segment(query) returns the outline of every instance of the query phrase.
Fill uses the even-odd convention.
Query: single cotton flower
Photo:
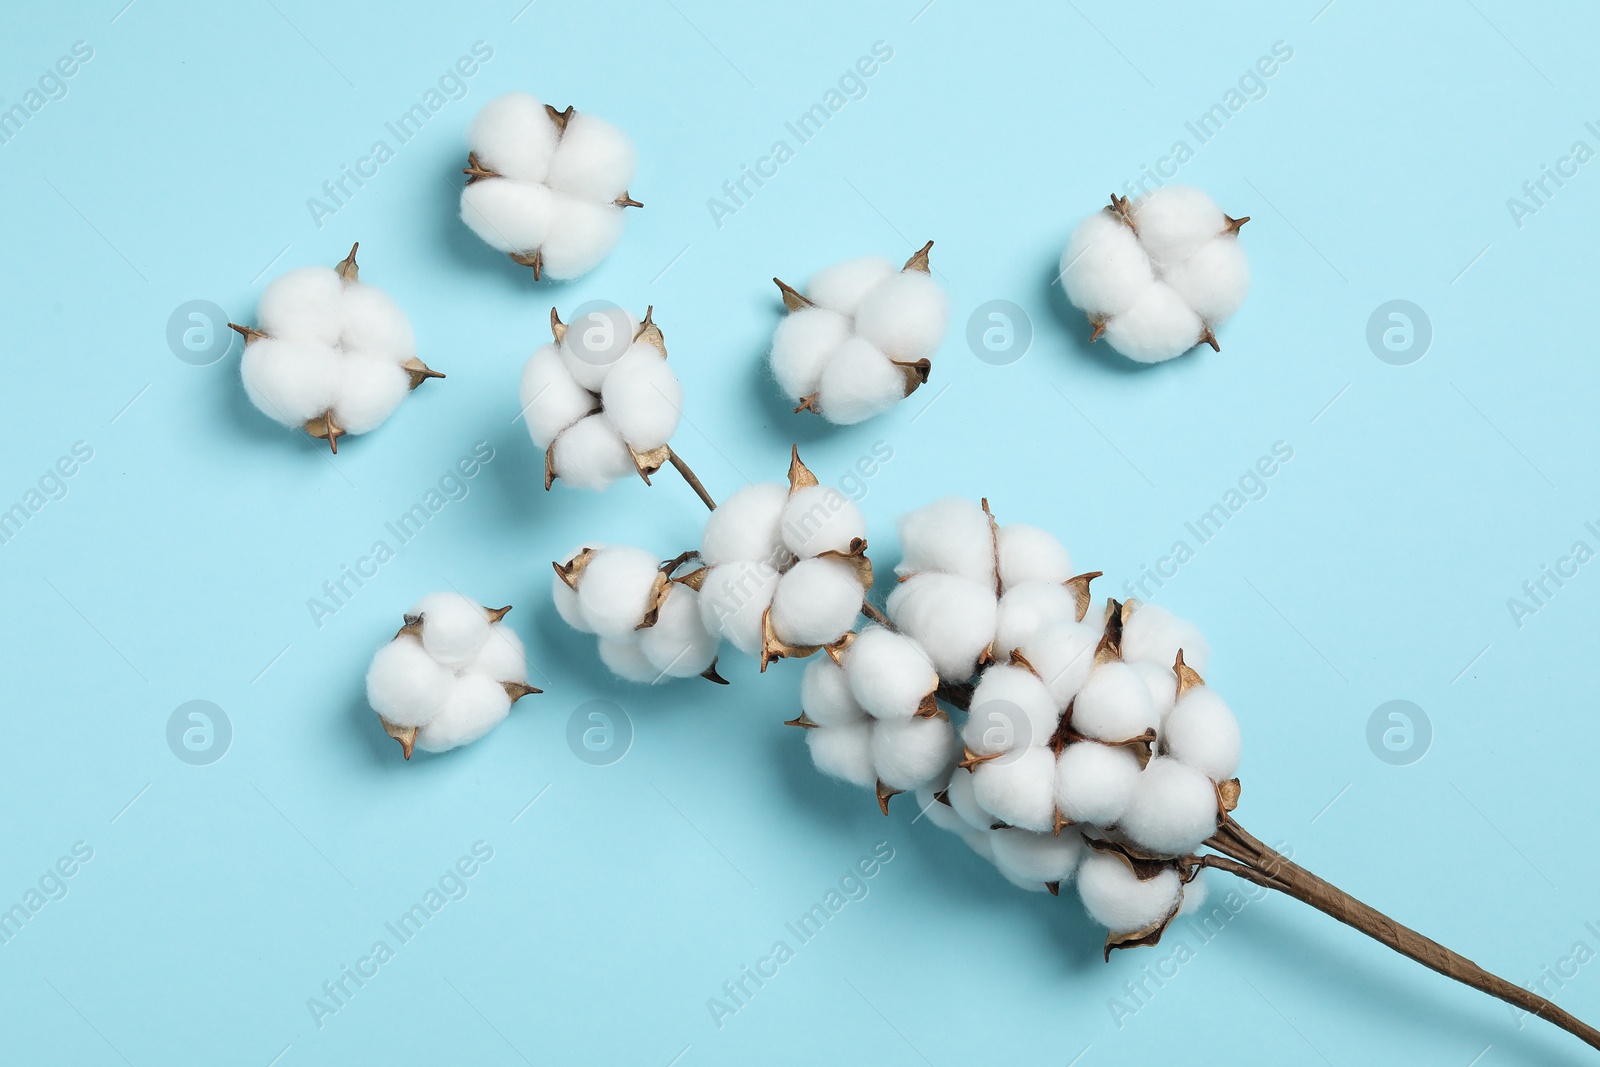
[[[770,367],[784,393],[802,410],[811,411],[836,424],[853,424],[885,411],[928,380],[932,357],[944,339],[948,320],[948,302],[944,290],[930,276],[928,258],[931,240],[898,270],[887,260],[873,256],[845,261],[813,275],[803,294],[775,278],[788,313],[776,331],[770,352]]]
[[[1083,221],[1075,230],[1062,257],[1059,277],[1070,301],[1086,313],[1093,328],[1091,341],[1103,336],[1114,349],[1136,362],[1151,363],[1171,359],[1203,342],[1220,351],[1215,332],[1241,306],[1249,287],[1249,264],[1237,236],[1248,217],[1233,218],[1223,213],[1204,192],[1188,186],[1166,185],[1135,202],[1112,195],[1111,204]]]
[[[517,699],[540,690],[526,684],[526,664],[521,639],[502,621],[511,608],[487,609],[458,593],[435,593],[423,598],[405,615],[403,628],[376,653],[367,674],[367,697],[389,736],[398,741],[407,761],[415,748],[439,753],[475,741],[504,719]]]
[[[411,325],[405,315],[382,290],[359,282],[356,244],[335,268],[307,267],[291,271],[270,282],[259,300],[257,328],[228,324],[246,339],[240,372],[249,398],[257,409],[285,426],[300,428],[315,438],[326,439],[335,454],[339,436],[365,434],[381,425],[425,379],[445,377],[417,358]]]
[[[489,102],[476,116],[468,132],[469,160],[460,205],[462,220],[486,243],[534,271],[534,278],[572,279],[588,272],[609,254],[622,234],[624,208],[643,206],[627,194],[637,161],[635,149],[623,133],[606,122],[570,107],[561,112],[526,93],[512,92]]]

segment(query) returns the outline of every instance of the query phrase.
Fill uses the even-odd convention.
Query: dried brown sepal
[[[1179,699],[1190,690],[1205,685],[1204,681],[1197,671],[1186,664],[1181,647],[1177,653],[1173,670],[1177,680],[1176,695]]]
[[[1082,622],[1087,615],[1088,610],[1092,603],[1090,586],[1093,579],[1102,576],[1103,572],[1095,571],[1080,574],[1066,580],[1063,584],[1074,596],[1076,600],[1077,621]]]
[[[801,398],[797,406],[793,409],[793,413],[798,413],[805,411],[820,415],[821,413],[818,403],[818,398],[819,394],[815,393]]]
[[[1121,859],[1138,880],[1147,881],[1159,876],[1165,870],[1178,868],[1178,861],[1146,852],[1123,842],[1085,836],[1085,843],[1095,851],[1113,855]]]
[[[677,577],[671,580],[697,591],[701,589],[706,576],[710,568],[702,566],[686,574]]]
[[[549,491],[557,477],[557,473],[554,460],[553,449],[554,442],[545,450],[544,477],[544,490]]]
[[[342,280],[348,283],[353,283],[359,280],[359,267],[356,260],[357,251],[359,247],[359,242],[355,242],[348,255],[335,266],[336,272]]]
[[[1056,756],[1060,755],[1067,745],[1082,738],[1070,726],[1075,700],[1069,700],[1068,704],[1061,714],[1056,727],[1049,741],[1048,745]]]
[[[500,622],[512,609],[511,604],[500,608],[485,609],[488,619],[491,624]]]
[[[943,789],[936,791],[933,795],[935,800],[940,803],[948,807],[952,806],[948,796],[948,790]]]
[[[1151,728],[1131,738],[1109,741],[1081,734],[1070,727],[1071,706],[1070,703],[1049,743],[1056,756],[1071,743],[1091,743],[1114,747],[1130,748],[1138,760],[1142,769],[1147,766],[1152,756],[1157,737],[1156,731]]]
[[[414,391],[425,381],[431,378],[444,379],[446,375],[429,367],[419,359],[414,357],[401,364],[402,369],[406,371],[410,379],[409,388]]]
[[[419,728],[414,726],[408,727],[402,727],[392,723],[380,716],[380,720],[387,735],[394,739],[400,744],[404,759],[409,760],[414,750],[415,743]]]
[[[670,576],[677,568],[692,559],[697,559],[699,555],[697,551],[688,550],[671,559],[663,561],[659,566],[660,571]]]
[[[513,252],[508,254],[513,261],[523,266],[530,267],[533,271],[535,281],[541,280],[542,272],[542,250],[535,250],[530,253]]]
[[[879,806],[883,815],[888,816],[889,799],[903,791],[888,786],[879,779],[876,784],[876,794]]]
[[[672,584],[670,579],[665,573],[658,571],[655,576],[650,593],[647,609],[641,621],[634,629],[643,630],[655,625],[659,618],[660,609],[666,598]]]
[[[626,191],[613,201],[613,205],[625,208],[629,207],[642,208],[644,204],[634,199]]]
[[[1002,756],[1004,752],[997,752],[985,755],[976,754],[969,746],[963,745],[963,759],[959,762],[958,766],[971,772],[979,765]]]
[[[260,339],[267,338],[267,334],[252,327],[245,326],[229,322],[228,327],[238,333],[244,338],[246,345]]]
[[[926,357],[915,361],[908,362],[895,360],[890,360],[901,372],[904,379],[903,396],[909,397],[919,387],[928,381],[931,370],[931,362]]]
[[[1019,667],[1038,677],[1038,671],[1025,656],[1020,649],[1012,649],[1009,654],[1008,663],[1013,666]]]
[[[800,459],[796,445],[791,445],[791,461],[788,471],[789,491],[791,495],[803,488],[813,487],[819,484],[818,479]]]
[[[567,331],[567,325],[560,320],[557,308],[552,306],[550,313],[550,320],[551,330],[555,343],[559,345],[563,340]]]
[[[557,128],[558,133],[564,133],[567,126],[575,113],[575,108],[570,105],[563,111],[559,111],[547,103],[545,109],[548,115]]]
[[[1098,340],[1106,332],[1106,325],[1104,320],[1092,319],[1090,321],[1092,328],[1091,334],[1089,341],[1092,343]]]
[[[337,438],[346,435],[346,431],[336,423],[331,411],[306,421],[303,425],[303,430],[315,439],[326,439],[329,443],[332,454],[337,454]]]
[[[403,618],[403,626],[397,630],[394,640],[404,636],[410,636],[420,640],[422,630],[423,616],[419,614],[405,614]]]
[[[1123,621],[1123,614],[1120,603],[1113,598],[1108,598],[1106,612],[1105,630],[1095,652],[1094,661],[1095,666],[1122,659],[1120,647]]]
[[[1108,932],[1104,952],[1104,959],[1108,963],[1112,950],[1153,946],[1157,944],[1177,913],[1179,908],[1175,905],[1166,917],[1144,929],[1121,934]]]
[[[760,657],[760,671],[764,672],[771,663],[784,658],[806,658],[821,650],[825,646],[804,646],[788,644],[776,636],[771,621],[771,610],[770,606],[763,612],[762,621],[763,644]]]
[[[998,534],[999,527],[986,497],[980,499],[981,507],[989,523],[991,538],[991,554],[995,567],[995,578],[994,585],[996,598],[1003,595],[1002,583],[1000,579]]]
[[[903,267],[903,271],[917,271],[925,274],[930,273],[929,254],[934,243],[931,239],[908,259]]]
[[[784,722],[784,725],[798,727],[804,729],[814,729],[820,725],[813,721],[803,712],[795,718]]]
[[[792,287],[775,276],[772,281],[779,287],[786,310],[792,312],[802,309],[815,306],[814,302]]]
[[[940,708],[937,700],[935,688],[923,697],[914,713],[914,717],[925,718],[933,718],[940,717],[948,719],[947,714]]]
[[[579,581],[583,572],[594,555],[595,550],[585,547],[565,564],[555,561],[551,562],[555,572],[570,589],[577,591]]]
[[[1224,234],[1237,235],[1241,229],[1243,225],[1251,221],[1251,217],[1247,216],[1236,219],[1225,214],[1226,225],[1223,231]]]
[[[653,305],[649,305],[640,326],[633,339],[636,343],[640,342],[648,344],[657,349],[663,359],[667,357],[667,352],[664,341],[664,335],[659,326],[653,322]]]
[[[542,693],[542,690],[522,682],[503,682],[502,686],[507,695],[514,704],[525,696]]]
[[[466,184],[470,184],[483,179],[502,176],[498,172],[483,165],[474,152],[469,152],[468,165],[462,172],[467,176]]]
[[[1118,217],[1137,234],[1138,230],[1131,212],[1131,202],[1127,196],[1119,197],[1113,193],[1110,197],[1110,206],[1106,209]]]
[[[1196,342],[1197,345],[1203,343],[1209,345],[1215,351],[1220,352],[1220,346],[1209,324],[1203,324],[1202,332]]]
[[[824,650],[832,661],[837,665],[841,666],[844,653],[851,645],[858,635],[853,631],[848,631],[832,644],[824,646]]]
[[[1216,784],[1219,811],[1220,815],[1226,815],[1234,811],[1237,807],[1241,792],[1241,783],[1239,778],[1233,778]]]
[[[1062,829],[1074,825],[1073,820],[1069,819],[1058,809],[1054,812],[1053,835],[1058,837]]]
[[[711,664],[705,671],[701,672],[700,677],[719,685],[729,685],[730,681],[721,676],[716,669],[718,660],[714,658]]]
[[[629,446],[630,455],[638,473],[647,485],[651,484],[650,477],[662,468],[672,457],[671,446],[665,444],[654,449],[643,452],[636,450]]]
[[[1052,881],[1044,883],[1047,890],[1053,896],[1059,896],[1060,892],[1060,881]]]
[[[829,550],[818,553],[816,558],[826,558],[836,560],[845,564],[851,569],[855,579],[864,591],[871,588],[873,581],[872,563],[866,554],[867,541],[862,538],[854,538],[846,551]]]

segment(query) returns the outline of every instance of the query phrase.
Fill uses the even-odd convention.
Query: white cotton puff
[[[819,306],[847,317],[853,317],[869,292],[881,282],[895,274],[897,269],[885,258],[869,256],[844,261],[823,269],[813,275],[806,286],[806,296]]]
[[[991,588],[959,575],[938,573],[919,573],[901,582],[887,600],[887,613],[898,627],[921,644],[941,677],[954,681],[965,681],[974,671],[980,656],[993,641],[998,604]]]
[[[431,657],[417,640],[404,634],[380,648],[373,659],[366,677],[368,703],[385,719],[401,727],[421,726],[435,716],[451,693],[455,680],[452,672]]]
[[[594,633],[589,623],[583,616],[576,591],[569,586],[558,574],[552,577],[552,598],[563,621],[572,628],[584,633]],[[588,546],[581,546],[566,554],[560,561],[564,564],[569,564],[587,548],[598,551],[606,546],[597,544]]]
[[[1095,651],[1101,639],[1101,632],[1095,627],[1083,622],[1059,622],[1045,627],[1022,645],[1023,655],[1033,667],[1059,707],[1065,707],[1077,694],[1093,671]]]
[[[820,726],[839,725],[861,721],[866,715],[853,695],[846,671],[826,655],[813,658],[802,673],[800,690],[801,706],[806,717]]]
[[[998,572],[1002,588],[1008,590],[1023,583],[1042,582],[1059,585],[1074,576],[1071,555],[1054,535],[1040,528],[1026,524],[1012,523],[1000,527],[996,535]]]
[[[1223,213],[1205,192],[1193,187],[1180,185],[1165,185],[1131,204],[1131,212],[1141,245],[1159,270],[1164,270],[1183,262],[1224,231],[1227,224]]]
[[[996,660],[1005,661],[1011,650],[1021,648],[1045,629],[1058,623],[1075,623],[1077,618],[1077,596],[1060,583],[1032,581],[1009,587],[998,603],[994,647]]]
[[[1055,802],[1062,814],[1074,823],[1105,827],[1115,824],[1122,816],[1131,800],[1141,770],[1136,754],[1126,746],[1110,746],[1088,741],[1079,741],[1066,746],[1057,758],[1055,777]]]
[[[891,788],[907,791],[922,787],[949,768],[956,751],[955,735],[950,722],[942,717],[916,718],[877,722],[873,729],[871,746],[876,778]]]
[[[800,558],[813,557],[829,551],[847,553],[855,539],[865,539],[866,523],[860,509],[835,487],[822,485],[803,487],[788,496],[780,522],[781,537],[787,548]]]
[[[802,559],[779,578],[771,601],[771,624],[776,637],[789,644],[811,646],[832,644],[852,627],[861,609],[864,592],[851,567],[842,561],[828,558]]]
[[[698,591],[679,583],[672,583],[660,608],[656,623],[636,633],[640,650],[648,661],[662,676],[682,678],[700,675],[711,666],[717,655],[718,643],[716,635],[707,631],[700,617]]]
[[[1237,771],[1241,747],[1241,735],[1237,719],[1224,700],[1209,687],[1201,686],[1189,691],[1179,700],[1167,717],[1162,730],[1163,750],[1173,757],[1218,782],[1232,778]]]
[[[1236,236],[1224,235],[1210,240],[1187,259],[1166,269],[1164,273],[1164,280],[1208,323],[1219,323],[1231,317],[1242,304],[1248,291],[1250,279],[1248,260]]]
[[[636,342],[618,359],[602,385],[601,395],[605,418],[616,428],[625,442],[637,451],[647,452],[667,443],[678,426],[682,405],[682,387],[666,360],[654,346]]]
[[[903,270],[881,281],[870,290],[861,302],[855,316],[855,331],[892,359],[908,363],[933,356],[943,341],[948,323],[948,299],[943,289],[928,273],[916,270]]]
[[[969,829],[961,833],[962,839],[974,853],[991,863],[994,863],[994,853],[992,840],[994,832],[986,828],[979,829]]]
[[[1037,833],[1015,829],[1004,829],[993,832],[992,840],[996,864],[1003,873],[1022,881],[1036,883],[1065,882],[1073,876],[1086,850],[1080,835],[1072,832],[1054,833]]]
[[[1203,908],[1209,896],[1208,882],[1204,875],[1204,869],[1199,869],[1191,880],[1183,885],[1180,905],[1178,914],[1184,916],[1196,914]]]
[[[260,329],[271,337],[321,341],[331,346],[339,341],[343,326],[344,283],[336,271],[329,267],[311,266],[291,270],[273,280],[263,291],[258,301],[257,320]]]
[[[835,349],[820,377],[817,390],[817,403],[824,417],[835,424],[852,425],[888,409],[907,395],[905,373],[892,362],[890,357],[861,336],[851,336]]]
[[[622,356],[634,348],[640,323],[628,310],[609,304],[575,317],[567,326],[558,347],[558,353],[564,365],[577,383],[592,393],[600,393],[607,378]],[[659,350],[651,346],[644,346],[658,359],[662,358]]]
[[[488,637],[475,657],[462,669],[463,673],[479,674],[500,682],[524,682],[527,677],[527,669],[524,646],[519,636],[503,622],[491,624]]]
[[[541,101],[526,92],[511,92],[491,100],[476,115],[468,128],[467,141],[469,148],[486,167],[508,177],[531,183],[541,183],[546,180],[560,134]],[[479,181],[473,185],[487,185],[496,183]]]
[[[1125,662],[1111,660],[1096,667],[1074,699],[1071,722],[1074,729],[1085,736],[1113,742],[1131,739],[1159,725],[1159,714],[1142,677]]]
[[[1198,628],[1192,623],[1175,615],[1158,605],[1142,601],[1135,603],[1130,617],[1124,625],[1120,646],[1124,659],[1149,661],[1170,668],[1174,666],[1177,652],[1182,649],[1186,664],[1198,672],[1204,672],[1209,662],[1209,646]]]
[[[1163,720],[1170,711],[1176,699],[1177,677],[1173,669],[1152,661],[1141,660],[1128,663],[1141,677],[1150,693],[1156,712]]]
[[[786,562],[787,554],[781,534],[781,521],[788,499],[787,489],[779,483],[756,483],[736,491],[709,514],[702,536],[699,555],[707,565],[714,566],[735,561],[758,561],[776,568]]]
[[[590,630],[602,637],[632,640],[635,629],[643,622],[650,605],[656,579],[660,572],[657,558],[642,549],[626,545],[606,547],[595,551],[578,579],[577,597],[580,610]]]
[[[999,663],[983,672],[971,696],[969,716],[962,732],[963,742],[976,753],[981,755],[1045,746],[1054,734],[1061,712],[1042,681],[1026,669]]]
[[[979,805],[976,798],[973,775],[966,770],[957,768],[952,774],[945,792],[952,808],[965,825],[975,830],[987,832],[995,820],[993,816]]]
[[[1094,317],[1116,316],[1131,307],[1154,281],[1151,262],[1132,229],[1119,217],[1104,208],[1085,219],[1074,231],[1060,262],[1060,278],[1070,303]]]
[[[1124,860],[1112,854],[1087,849],[1077,874],[1079,895],[1090,917],[1113,933],[1130,933],[1151,927],[1169,917],[1178,905],[1182,890],[1181,878],[1175,870],[1163,870],[1155,878],[1140,880]]]
[[[897,575],[902,576],[928,571],[956,574],[992,586],[995,581],[995,538],[990,519],[976,503],[964,498],[948,496],[902,516],[898,524],[902,547],[902,562],[894,568]]]
[[[408,614],[421,617],[421,639],[423,648],[437,661],[453,669],[460,669],[472,661],[489,638],[490,623],[483,607],[459,593],[441,592],[427,595],[415,604]]]
[[[336,398],[332,406],[336,424],[350,434],[365,434],[382,424],[399,406],[410,390],[410,377],[396,362],[383,356],[367,352],[349,352],[338,360],[339,382]]]
[[[620,638],[601,637],[597,643],[598,654],[603,664],[616,675],[626,681],[645,684],[654,684],[665,680],[666,675],[647,658],[638,641],[631,636]]]
[[[586,416],[562,432],[554,441],[552,458],[556,474],[560,480],[575,488],[602,489],[619,478],[636,473],[634,462],[626,444],[613,425],[601,414]]]
[[[1053,831],[1055,810],[1054,796],[1055,756],[1048,748],[1033,748],[978,764],[972,772],[974,796],[979,806],[1000,821],[1017,828],[1039,832]]]
[[[1156,282],[1145,289],[1139,298],[1125,311],[1106,321],[1105,338],[1116,350],[1134,361],[1147,363],[1164,361],[1181,354],[1199,343],[1204,326],[1199,316],[1173,288],[1163,282]]]
[[[924,813],[928,820],[940,828],[953,833],[960,833],[967,828],[963,821],[950,805],[939,801],[934,795],[936,790],[930,785],[925,785],[916,790],[915,795],[919,810]]]
[[[341,379],[338,353],[320,342],[285,340],[270,337],[256,340],[246,346],[241,361],[241,376],[251,403],[266,415],[287,426],[298,426],[330,409],[338,398]]]
[[[558,280],[572,279],[588,272],[607,256],[620,239],[624,226],[623,208],[609,203],[597,203],[576,198],[558,191],[553,191],[554,211],[548,235],[541,247],[543,275]]]
[[[827,726],[805,731],[807,744],[814,763],[824,773],[864,788],[872,788],[876,782],[876,773],[872,756],[872,737],[874,726],[869,720],[852,724]]]
[[[562,360],[555,345],[547,344],[536,350],[525,366],[521,381],[519,397],[521,412],[533,441],[541,449],[549,447],[559,433],[591,412],[596,405],[595,397],[574,379]]]
[[[449,697],[437,715],[419,729],[415,741],[416,747],[431,752],[441,752],[467,744],[482,737],[507,716],[513,703],[499,682],[482,675],[464,674],[456,679]]]
[[[769,355],[770,366],[782,392],[796,403],[818,391],[823,371],[834,351],[850,334],[850,322],[838,313],[821,307],[807,308],[803,307],[785,315],[775,332]]]
[[[633,178],[637,162],[637,152],[624,134],[610,123],[579,111],[569,119],[549,165],[548,183],[551,187],[587,200],[603,202],[614,201],[624,193]]]
[[[404,362],[415,355],[415,337],[409,320],[387,293],[373,286],[356,282],[346,284],[340,301],[340,346],[347,352],[361,352],[379,355],[396,364]]]
[[[1218,818],[1218,800],[1213,783],[1204,773],[1169,757],[1157,757],[1148,764],[1137,780],[1130,803],[1117,824],[1140,847],[1157,854],[1178,855],[1192,851],[1215,832]]]
[[[762,618],[773,597],[781,575],[766,563],[736,561],[711,567],[703,580],[699,605],[703,623],[708,631],[721,634],[745,654],[756,655],[762,650]]]
[[[844,677],[855,704],[876,718],[902,720],[912,718],[925,699],[937,686],[938,678],[930,661],[920,646],[913,639],[880,626],[872,625],[863,629],[851,644],[844,657]]]
[[[463,187],[460,208],[461,218],[472,231],[490,246],[503,253],[524,253],[541,247],[549,237],[558,208],[557,194],[545,186],[506,180],[489,179],[476,181]]]

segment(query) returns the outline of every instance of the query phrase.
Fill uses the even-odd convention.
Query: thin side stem
[[[1541,996],[1493,974],[1458,953],[1397,922],[1317,876],[1253,837],[1229,816],[1224,816],[1217,834],[1205,843],[1233,861],[1238,869],[1210,856],[1196,857],[1202,865],[1218,867],[1263,886],[1277,890],[1304,902],[1433,970],[1555,1024],[1596,1049],[1600,1049],[1600,1032]]]
[[[698,477],[676,451],[669,448],[669,458],[672,465],[680,474],[709,510],[715,511],[716,504]]]
[[[887,616],[869,601],[863,600],[861,613],[870,620],[887,629],[893,631],[897,629]]]

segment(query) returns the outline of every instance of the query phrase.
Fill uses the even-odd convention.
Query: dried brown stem
[[[881,626],[892,631],[898,630],[885,614],[869,601],[863,600],[861,611],[867,618]]]
[[[709,510],[714,511],[716,507],[716,503],[689,465],[672,449],[669,453],[669,461],[694,491]]]

